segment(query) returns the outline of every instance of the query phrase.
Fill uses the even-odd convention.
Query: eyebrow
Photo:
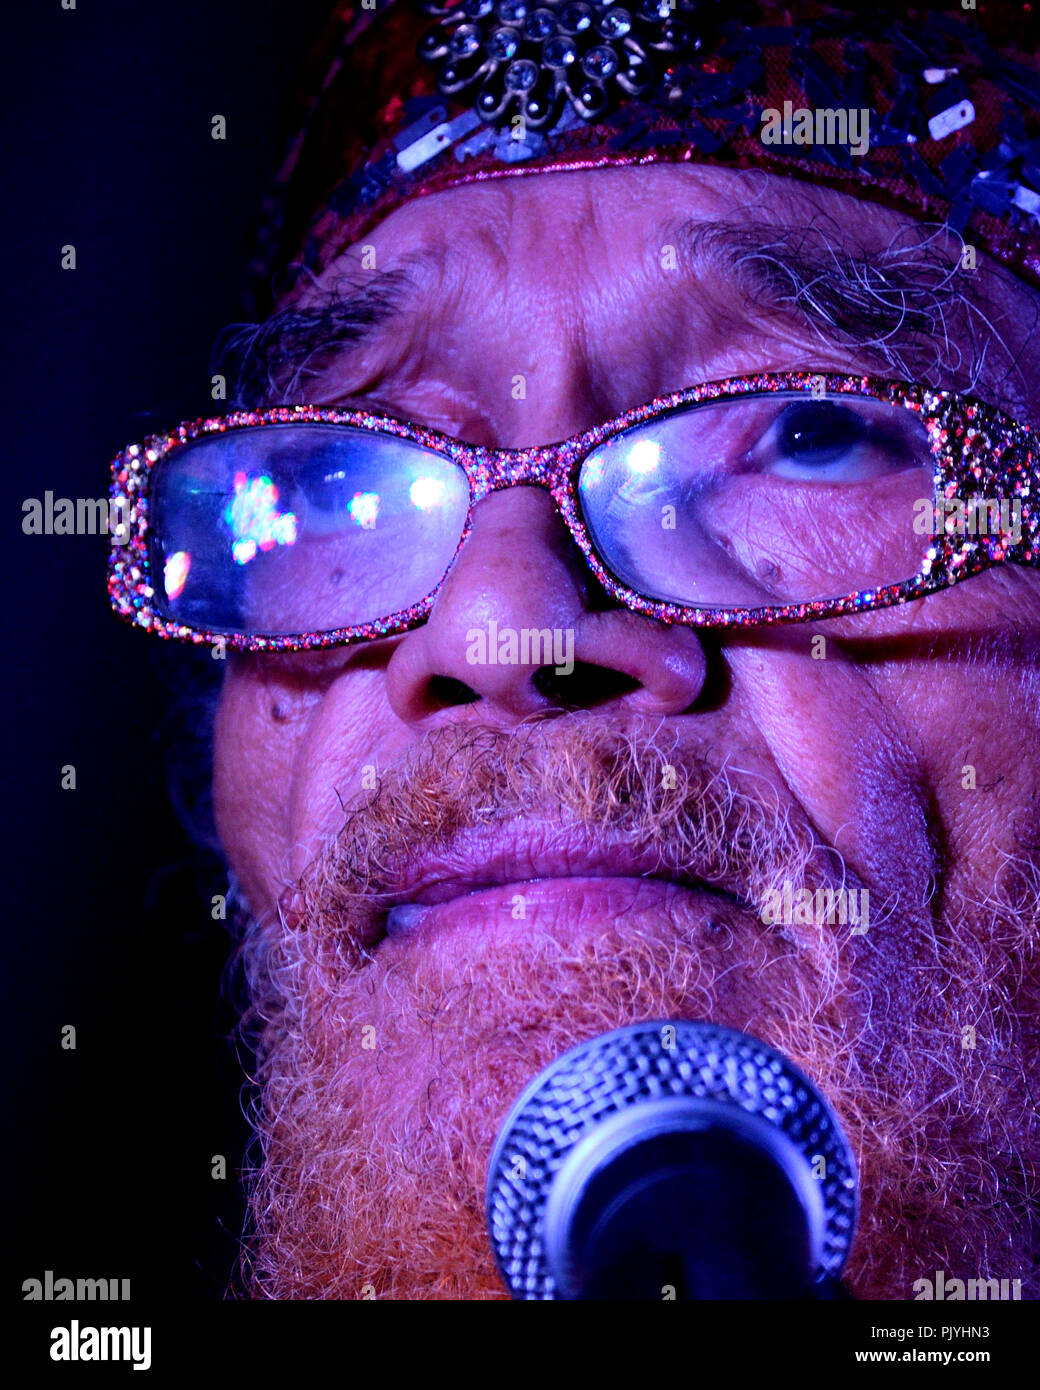
[[[766,228],[726,222],[691,219],[659,229],[673,237],[685,269],[692,276],[726,273],[762,316],[784,319],[825,345],[867,357],[896,376],[969,391],[977,390],[989,364],[995,329],[983,306],[979,277],[961,272],[959,255],[950,257],[951,234],[939,224],[908,223],[897,230],[886,247],[868,250],[851,245],[817,223]]]
[[[900,229],[886,248],[868,251],[851,245],[820,225],[759,225],[690,217],[661,224],[650,244],[675,246],[684,281],[694,285],[709,277],[726,276],[756,314],[799,330],[821,344],[868,360],[895,376],[975,392],[985,376],[994,378],[993,339],[1009,360],[1004,379],[1012,375],[1018,362],[985,312],[976,277],[958,273],[959,261],[950,257],[948,234],[940,226],[914,223]],[[382,271],[344,272],[314,297],[278,311],[261,324],[230,324],[215,346],[215,368],[228,379],[230,408],[256,409],[310,399],[310,386],[323,378],[338,358],[376,343],[394,323],[417,318],[450,271],[465,266],[468,248],[464,242],[421,245]],[[1040,319],[1040,308],[1033,299],[1034,319]]]
[[[376,340],[389,325],[414,310],[445,276],[449,262],[458,257],[459,247],[434,244],[418,247],[401,256],[393,266],[377,271],[343,272],[328,283],[317,299],[280,309],[262,323],[230,324],[219,335],[213,350],[213,369],[225,376],[229,386],[229,403],[233,409],[255,409],[307,399],[306,383],[323,377],[332,363],[347,349],[358,349]]]

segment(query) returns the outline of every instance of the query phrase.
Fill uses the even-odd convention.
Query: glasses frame
[[[1034,430],[977,399],[896,380],[805,370],[737,376],[692,386],[635,407],[603,423],[552,445],[500,450],[476,446],[427,427],[377,412],[298,405],[197,419],[128,446],[112,462],[110,498],[127,519],[127,535],[111,545],[108,580],[111,605],[122,618],[161,637],[248,651],[301,651],[390,637],[423,624],[470,534],[475,505],[492,493],[516,486],[540,486],[549,491],[571,536],[603,589],[622,606],[663,623],[705,628],[737,628],[823,620],[886,608],[940,591],[1006,561],[1040,567],[1040,467]],[[935,461],[933,510],[942,498],[1020,498],[1023,530],[1018,544],[1005,534],[979,537],[955,530],[934,536],[917,574],[896,584],[799,604],[729,608],[692,607],[647,598],[617,580],[596,552],[583,519],[577,487],[581,466],[593,450],[632,426],[667,417],[691,405],[747,395],[782,391],[804,393],[812,398],[848,393],[914,409],[923,419]],[[287,635],[217,632],[172,622],[156,611],[149,558],[149,495],[156,468],[185,443],[214,434],[286,423],[338,424],[412,440],[459,464],[468,478],[471,501],[456,553],[438,584],[418,603],[370,622],[332,630]]]

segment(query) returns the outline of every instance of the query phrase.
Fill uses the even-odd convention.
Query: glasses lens
[[[169,620],[214,632],[285,636],[334,630],[387,617],[420,601],[438,584],[453,558],[465,526],[470,492],[464,471],[453,462],[410,441],[347,426],[306,423],[245,428],[203,438],[176,448],[158,465],[152,500],[152,562],[159,612]]]
[[[918,573],[932,540],[934,462],[921,417],[904,406],[843,394],[814,397],[785,391],[704,403],[625,431],[594,451],[583,464],[578,486],[585,520],[597,552],[617,579],[643,596],[694,607],[758,607],[804,603],[901,582]]]

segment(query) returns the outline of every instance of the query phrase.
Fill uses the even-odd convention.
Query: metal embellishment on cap
[[[397,167],[404,173],[409,173],[481,125],[475,113],[466,112],[450,122],[444,119],[446,114],[442,106],[426,114],[395,137],[393,143],[398,152],[396,158]]]
[[[529,131],[549,131],[567,104],[585,121],[597,121],[625,96],[646,94],[670,61],[696,54],[721,17],[718,4],[698,0],[632,0],[631,5],[604,0],[463,0],[457,4],[440,0],[419,0],[421,9],[438,20],[420,39],[419,57],[438,65],[437,86],[443,95],[473,97],[477,114],[488,124],[502,125],[519,113]]]

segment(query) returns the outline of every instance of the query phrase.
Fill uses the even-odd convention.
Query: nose
[[[474,508],[472,530],[425,623],[400,640],[386,668],[386,694],[397,716],[407,723],[426,723],[446,709],[483,700],[488,717],[521,718],[530,714],[611,704],[639,713],[678,714],[694,703],[706,680],[704,648],[692,628],[667,625],[615,605],[588,568],[547,491],[533,487],[515,487],[490,495]]]

